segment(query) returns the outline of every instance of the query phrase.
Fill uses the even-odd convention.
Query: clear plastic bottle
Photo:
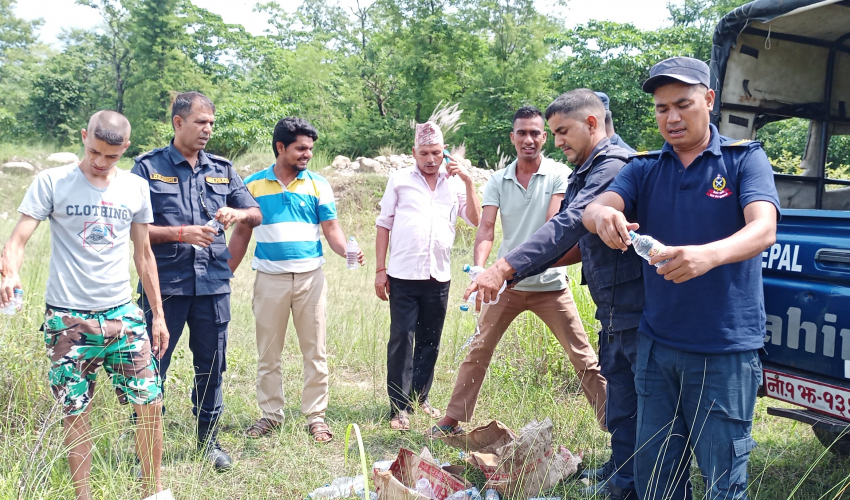
[[[224,225],[216,219],[212,219],[206,223],[205,226],[211,227],[216,230],[216,235],[220,234],[220,232],[224,229]],[[198,246],[200,245],[191,244],[195,250],[202,250],[206,247]]]
[[[346,247],[346,253],[347,269],[354,270],[358,268],[359,266],[358,258],[357,257],[360,250],[359,245],[356,240],[352,235],[348,240]]]
[[[417,493],[427,498],[432,499],[434,498],[433,487],[431,483],[428,479],[424,478],[420,478],[416,483],[414,488]]]
[[[479,266],[469,266],[468,264],[464,266],[463,271],[469,274],[471,282],[474,282],[475,280],[485,269]],[[466,302],[460,306],[460,310],[465,312],[471,310],[475,311],[475,306],[477,294],[477,291],[470,294]],[[498,303],[501,294],[506,288],[507,283],[503,282],[501,289],[499,291],[495,300],[486,304],[493,305]]]
[[[489,488],[484,491],[484,500],[501,500],[499,494],[495,489]]]
[[[8,315],[14,315],[22,309],[23,294],[23,290],[17,287],[14,291],[14,295],[12,299],[8,305],[0,310],[3,314]]]
[[[636,253],[649,262],[654,256],[663,251],[667,247],[650,236],[639,234],[633,231],[629,231],[629,235]],[[660,267],[670,261],[669,259],[656,263],[654,267]]]

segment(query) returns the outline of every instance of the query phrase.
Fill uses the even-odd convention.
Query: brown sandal
[[[254,439],[263,437],[280,428],[281,423],[268,418],[263,417],[249,427],[245,432],[246,437]]]
[[[407,412],[403,411],[397,414],[391,418],[390,422],[390,426],[392,430],[401,431],[410,431],[410,423],[409,418]]]
[[[327,424],[323,421],[319,421],[308,425],[308,431],[316,442],[323,443],[329,442],[333,439],[334,435],[331,431]],[[326,436],[326,439],[321,439],[322,436]]]

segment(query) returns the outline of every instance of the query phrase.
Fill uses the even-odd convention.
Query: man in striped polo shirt
[[[325,263],[320,236],[320,227],[333,251],[344,258],[346,251],[346,238],[338,222],[333,192],[326,179],[306,169],[319,133],[310,123],[301,118],[289,117],[279,121],[274,130],[272,144],[276,160],[272,166],[245,179],[245,184],[260,206],[264,222],[254,229],[242,224],[237,224],[230,241],[230,268],[234,272],[244,257],[253,230],[257,241],[252,266],[257,271],[253,298],[258,354],[257,398],[263,416],[245,431],[248,437],[259,438],[280,427],[284,417],[281,360],[287,326],[291,311],[303,358],[304,380],[300,409],[307,419],[308,430],[317,442],[328,442],[334,437],[325,421],[325,412],[328,402],[328,377],[325,318],[327,284],[321,266]],[[361,251],[357,258],[363,266],[364,258]]]

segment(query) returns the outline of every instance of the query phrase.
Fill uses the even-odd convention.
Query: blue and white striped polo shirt
[[[317,269],[325,263],[320,236],[320,222],[337,219],[334,196],[330,185],[324,177],[306,170],[300,172],[296,178],[284,188],[281,182],[275,177],[273,165],[267,169],[253,174],[245,179],[245,186],[258,202],[263,216],[262,224],[253,230],[257,242],[252,265],[256,270],[272,274],[291,272],[307,272]]]

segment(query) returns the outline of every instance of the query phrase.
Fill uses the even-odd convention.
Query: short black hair
[[[203,107],[210,109],[214,114],[215,110],[215,106],[209,98],[200,92],[193,91],[179,94],[176,96],[172,105],[172,109],[171,118],[173,127],[173,118],[178,115],[185,120],[191,113],[193,105],[196,101]]]
[[[276,158],[278,157],[279,153],[276,146],[277,142],[282,142],[285,148],[296,141],[297,136],[301,135],[309,137],[314,141],[318,140],[318,132],[307,120],[297,117],[287,117],[280,120],[276,125],[273,133],[272,144],[273,151]]]
[[[513,116],[513,120],[512,124],[514,125],[518,119],[525,119],[537,117],[543,117],[542,112],[537,108],[533,106],[523,106],[518,109]]]
[[[569,115],[577,111],[586,110],[592,112],[593,116],[602,117],[604,122],[605,110],[604,105],[599,97],[592,90],[585,88],[581,88],[572,90],[560,95],[548,106],[545,113],[545,117],[547,121],[555,114],[560,114]]]

